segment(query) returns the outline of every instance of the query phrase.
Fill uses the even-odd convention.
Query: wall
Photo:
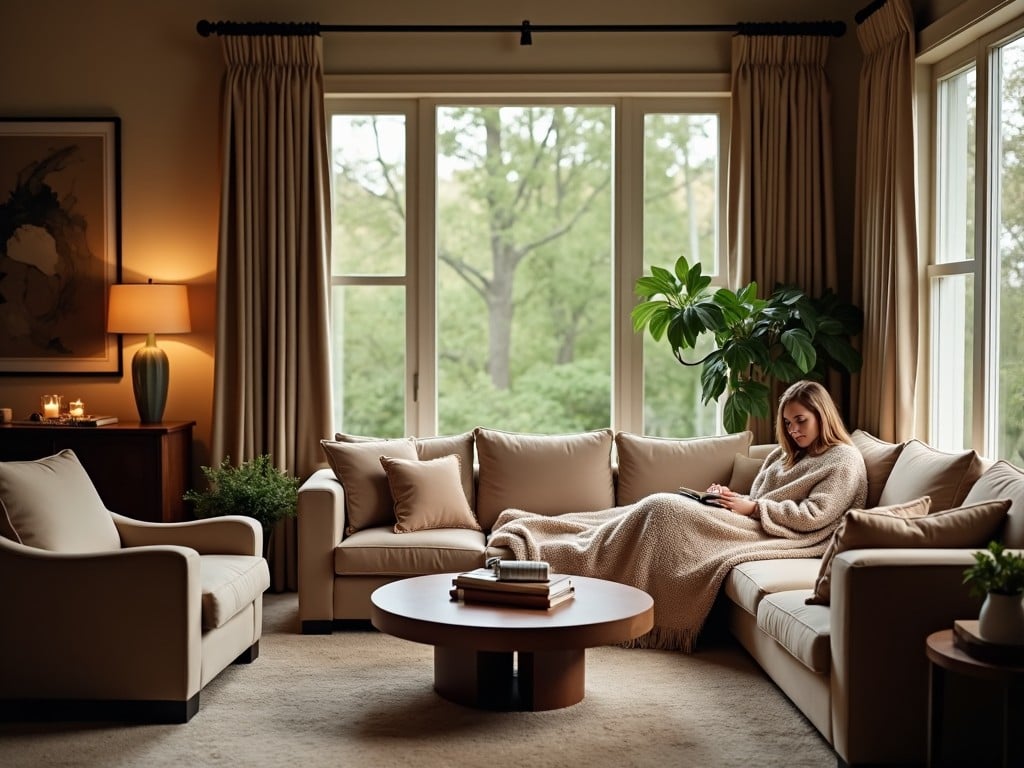
[[[215,274],[218,237],[221,51],[217,38],[202,38],[194,31],[197,20],[315,20],[325,24],[517,24],[524,19],[541,24],[731,23],[741,21],[842,19],[849,26],[845,37],[833,41],[828,72],[832,83],[838,254],[848,270],[852,240],[853,155],[860,56],[853,15],[867,0],[801,0],[713,0],[682,4],[675,0],[560,0],[509,0],[505,2],[386,0],[345,8],[325,0],[180,0],[170,4],[140,0],[3,0],[0,13],[0,116],[119,116],[122,121],[122,245],[124,281],[184,281],[190,285],[193,333],[159,340],[172,362],[166,420],[196,420],[195,465],[209,463],[215,342]],[[730,34],[701,32],[680,34],[535,34],[532,47],[521,47],[515,34],[325,34],[324,42],[327,73],[729,72]],[[136,420],[130,373],[131,357],[144,339],[125,337],[124,378],[22,377],[0,376],[0,406],[11,406],[20,419],[38,408],[38,395],[52,390],[86,402],[90,411],[115,414],[124,421]]]

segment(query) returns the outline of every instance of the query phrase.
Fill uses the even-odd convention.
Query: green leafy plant
[[[203,518],[227,515],[244,515],[255,519],[261,524],[267,537],[278,520],[296,515],[299,480],[276,468],[268,455],[262,455],[234,467],[226,456],[218,467],[201,467],[209,487],[205,490],[189,490],[183,495],[184,500],[195,503],[195,516]]]
[[[990,541],[986,550],[972,553],[976,563],[965,570],[963,583],[968,585],[970,593],[975,596],[983,596],[990,592],[1005,595],[1013,595],[1024,594],[1024,557],[1005,550],[1004,546],[996,541]]]
[[[647,329],[655,340],[666,338],[676,359],[684,365],[702,365],[701,384],[704,405],[728,392],[723,415],[725,428],[731,433],[745,429],[750,418],[771,418],[770,384],[773,380],[788,383],[805,378],[823,379],[829,367],[856,373],[863,362],[850,340],[862,330],[863,316],[857,307],[841,301],[831,290],[814,299],[795,287],[781,285],[766,299],[758,298],[756,281],[735,292],[729,288],[711,289],[711,278],[703,274],[700,262],[690,265],[685,257],[678,258],[673,271],[652,265],[650,274],[637,279],[635,289],[642,301],[630,312],[635,332]],[[697,349],[699,340],[710,333],[716,348],[700,360],[686,360],[685,351]]]

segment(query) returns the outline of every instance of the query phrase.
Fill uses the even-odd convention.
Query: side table
[[[975,658],[956,646],[952,628],[933,633],[926,638],[926,652],[930,665],[929,694],[928,765],[933,766],[970,764],[979,768],[984,765],[1015,766],[1024,765],[1024,739],[1019,725],[1024,711],[1024,666],[1017,666],[988,663]],[[984,734],[971,729],[971,736],[982,739],[978,749],[991,748],[991,755],[973,751],[968,759],[960,755],[953,763],[943,759],[944,746],[948,749],[951,734],[947,733],[944,724],[947,706],[954,703],[948,693],[948,675],[962,676],[980,681],[986,681],[993,700],[986,702],[993,706],[994,717],[985,720],[981,725],[990,726]],[[984,709],[982,701],[972,699],[968,704],[971,710]]]

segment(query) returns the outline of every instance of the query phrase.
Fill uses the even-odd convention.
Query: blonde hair
[[[790,385],[780,398],[777,411],[775,431],[777,441],[787,455],[787,464],[791,465],[805,455],[817,455],[840,443],[852,444],[852,440],[829,392],[819,382],[804,380]],[[804,449],[800,448],[790,436],[785,424],[783,413],[785,408],[792,403],[799,404],[816,415],[818,422],[818,435],[814,443]]]

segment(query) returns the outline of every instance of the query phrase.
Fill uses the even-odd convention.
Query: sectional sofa
[[[831,744],[842,765],[923,763],[926,756],[928,678],[924,644],[927,634],[978,614],[980,603],[962,585],[963,570],[974,561],[971,553],[997,537],[1013,548],[1024,548],[1024,472],[1011,464],[984,460],[973,452],[944,453],[915,440],[893,445],[858,430],[853,437],[865,460],[869,481],[868,509],[848,512],[822,558],[757,561],[735,567],[725,579],[714,614]],[[665,439],[605,430],[568,435],[530,435],[481,428],[459,436],[384,441],[340,434],[322,443],[329,466],[313,474],[300,488],[298,510],[299,608],[303,633],[321,633],[370,616],[370,594],[379,586],[402,577],[479,568],[487,557],[511,554],[488,546],[487,536],[500,511],[511,507],[549,515],[629,504],[654,492],[724,483],[739,491],[747,490],[771,445],[751,445],[751,433],[683,440]]]

